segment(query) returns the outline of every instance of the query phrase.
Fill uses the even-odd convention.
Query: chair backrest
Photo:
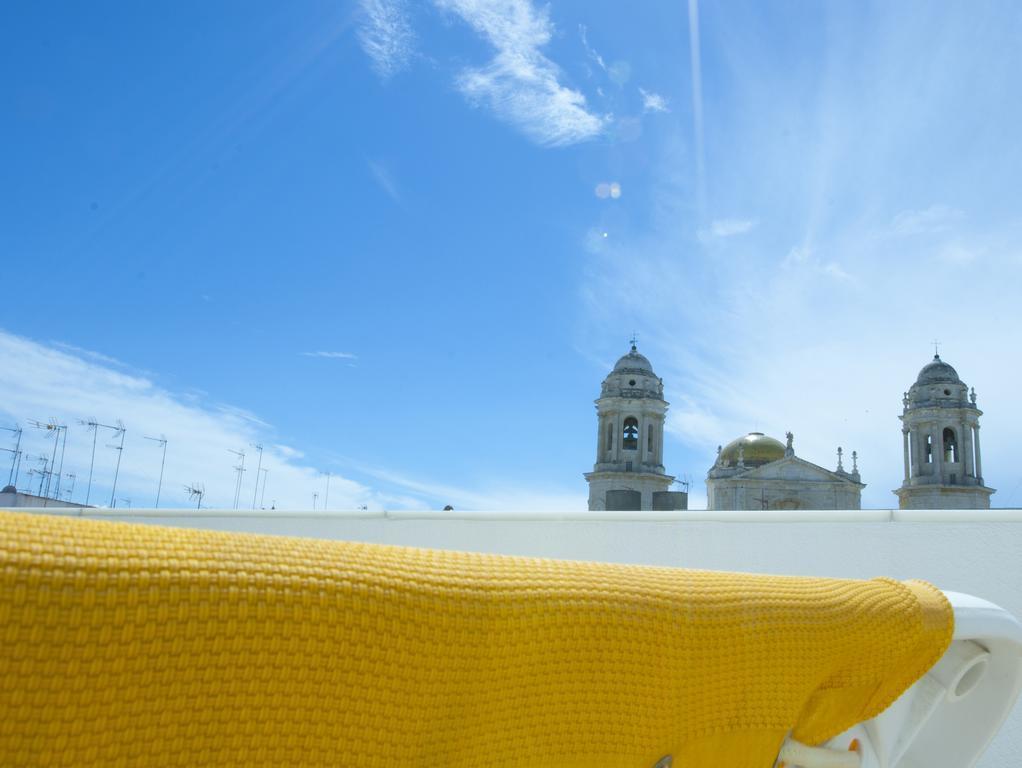
[[[844,752],[854,740],[858,740],[862,768],[966,768],[975,764],[1010,712],[1022,689],[1022,624],[1004,609],[974,596],[946,591],[955,613],[955,629],[952,643],[938,663],[882,714],[839,735],[824,746]]]

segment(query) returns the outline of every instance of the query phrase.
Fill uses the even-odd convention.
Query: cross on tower
[[[633,331],[630,341],[632,348],[635,348],[637,343],[637,334]]]
[[[935,351],[935,357],[939,357],[939,345],[941,342],[937,341],[939,340],[935,340],[931,343],[933,343]]]

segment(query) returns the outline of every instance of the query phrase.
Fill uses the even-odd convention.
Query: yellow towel
[[[0,512],[0,764],[14,766],[276,766],[494,768],[648,768],[670,753],[676,768],[769,768],[786,733],[814,744],[880,712],[939,658],[950,641],[954,616],[942,593],[925,583],[780,577],[494,556],[331,541],[225,533]]]

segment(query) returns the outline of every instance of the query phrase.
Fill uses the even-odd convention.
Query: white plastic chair
[[[989,602],[963,593],[945,592],[956,614],[952,644],[938,662],[879,717],[857,725],[818,748],[807,747],[789,739],[782,748],[777,761],[791,768],[968,768],[974,765],[1005,720],[1022,689],[1022,625],[1009,612]]]

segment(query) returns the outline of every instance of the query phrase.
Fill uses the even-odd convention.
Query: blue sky
[[[87,474],[91,437],[76,419],[123,420],[128,430],[117,497],[151,505],[159,453],[142,435],[169,438],[164,504],[186,504],[185,483],[204,483],[211,506],[233,503],[235,449],[248,453],[243,496],[252,499],[256,442],[265,446],[266,504],[309,508],[331,472],[331,506],[584,507],[599,383],[634,332],[662,377],[672,406],[665,456],[669,471],[691,479],[695,507],[716,445],[747,431],[795,432],[798,454],[830,467],[837,445],[860,451],[867,506],[891,506],[901,475],[899,401],[939,338],[943,355],[979,393],[986,477],[996,505],[1022,504],[1022,474],[1012,459],[1022,420],[1016,399],[1022,227],[1020,208],[1022,13],[1016,3],[533,3],[526,0],[366,0],[360,3],[40,3],[0,8],[4,102],[0,242],[7,293],[0,313],[0,421],[7,425],[52,417],[70,424],[65,473]],[[114,452],[100,441],[94,488],[109,494]],[[50,449],[41,431],[26,431],[26,451],[39,456]]]

